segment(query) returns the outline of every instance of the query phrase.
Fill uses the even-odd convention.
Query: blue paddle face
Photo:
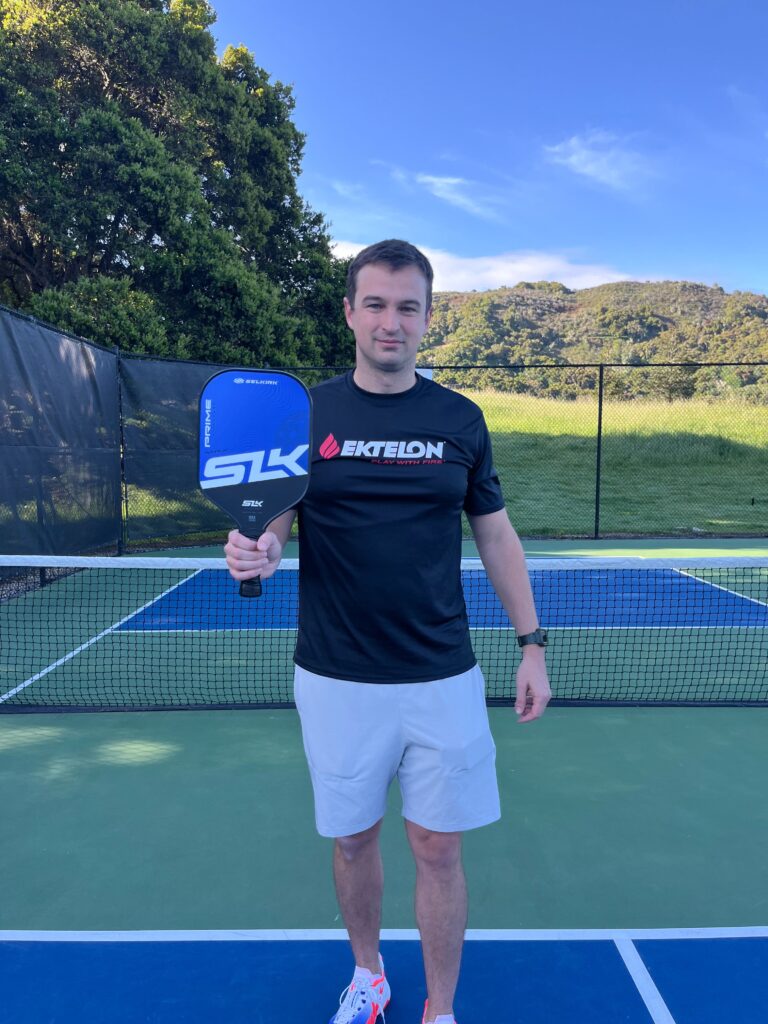
[[[223,370],[209,379],[201,393],[199,411],[199,484],[205,495],[234,519],[241,533],[254,538],[259,536],[271,520],[298,503],[305,493],[309,479],[311,423],[311,399],[305,386],[292,375],[275,371],[243,370]]]

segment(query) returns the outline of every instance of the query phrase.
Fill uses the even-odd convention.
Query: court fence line
[[[513,522],[523,537],[554,538],[768,536],[768,361],[742,363],[607,363],[511,365],[426,365],[420,368],[437,382],[465,393],[481,406],[492,435],[496,465]],[[102,347],[0,306],[0,553],[72,554],[108,550],[116,553],[219,541],[232,524],[197,489],[197,399],[202,385],[221,365],[130,354]],[[345,371],[348,367],[284,367],[311,385]]]

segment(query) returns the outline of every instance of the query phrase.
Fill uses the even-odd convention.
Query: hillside
[[[726,293],[722,288],[684,282],[619,282],[573,292],[557,282],[525,283],[483,292],[435,294],[433,319],[422,350],[422,363],[433,365],[510,365],[606,363],[641,366],[645,364],[670,362],[739,363],[768,360],[768,296],[745,292]],[[718,372],[704,371],[690,375],[689,393],[702,394],[747,388],[744,397],[768,401],[768,366]],[[494,374],[494,386],[503,386],[506,378],[510,390],[533,390],[510,377]]]

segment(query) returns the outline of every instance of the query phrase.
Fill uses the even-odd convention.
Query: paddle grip
[[[241,598],[249,598],[260,597],[262,593],[261,579],[260,576],[252,579],[241,581],[239,591]]]

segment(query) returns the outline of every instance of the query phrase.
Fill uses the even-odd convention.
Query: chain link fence
[[[482,407],[493,438],[494,455],[512,521],[521,534],[529,537],[768,536],[768,365],[758,364],[680,364],[465,368],[434,368],[434,379],[469,396]]]
[[[472,398],[483,410],[493,439],[494,455],[511,518],[521,536],[543,538],[768,536],[768,363],[734,364],[575,365],[431,367],[433,379]],[[119,551],[218,542],[232,524],[197,489],[197,398],[203,384],[219,366],[122,355],[59,332],[8,310],[0,310],[0,551],[11,554],[67,554],[101,550]],[[344,371],[343,367],[289,368],[310,385]]]

